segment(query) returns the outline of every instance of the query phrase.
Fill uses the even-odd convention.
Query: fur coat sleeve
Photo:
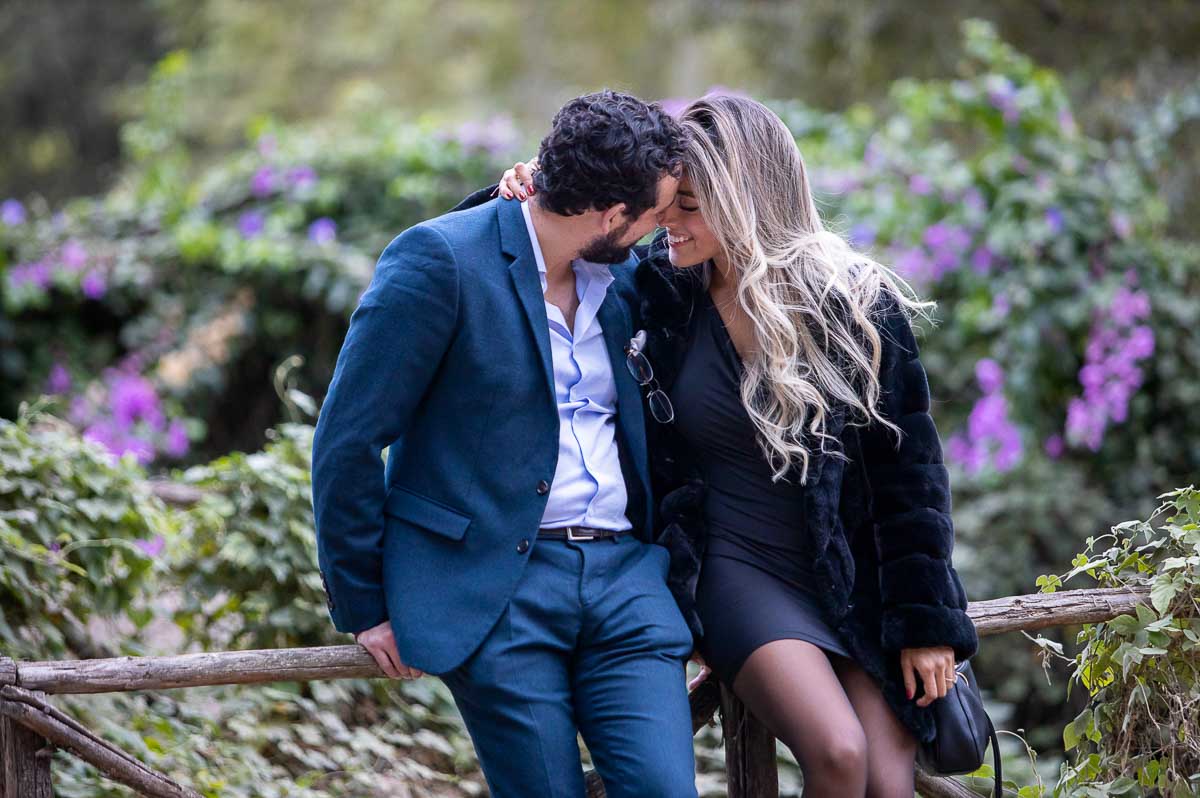
[[[871,496],[882,608],[881,644],[885,650],[945,645],[952,646],[958,662],[973,656],[978,644],[975,627],[966,612],[967,596],[951,561],[954,539],[949,481],[935,424],[930,414],[930,390],[911,327],[904,310],[891,298],[885,306],[879,326],[882,338],[880,414],[900,428],[901,436],[875,421],[862,432],[863,458]]]

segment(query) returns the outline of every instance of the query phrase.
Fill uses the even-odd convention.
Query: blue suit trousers
[[[482,643],[459,667],[440,675],[452,693],[469,732],[492,796],[496,798],[583,798],[585,789],[577,734],[581,735],[610,798],[695,798],[695,762],[684,666],[693,646],[693,637],[666,583],[670,552],[626,533],[612,538],[582,542],[536,538],[525,570],[509,604]]]

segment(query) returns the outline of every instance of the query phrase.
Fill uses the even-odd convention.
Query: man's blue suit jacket
[[[312,475],[319,564],[335,629],[355,633],[390,619],[403,663],[436,675],[461,665],[499,619],[520,578],[533,546],[556,467],[559,439],[548,323],[534,254],[518,202],[490,201],[469,209],[450,213],[407,229],[387,246],[351,320],[315,430]],[[618,395],[618,444],[629,497],[627,514],[638,537],[649,542],[653,517],[640,389],[627,370],[624,350],[635,330],[634,257],[611,268],[615,277],[598,315],[608,347]],[[386,468],[379,455],[389,446]]]

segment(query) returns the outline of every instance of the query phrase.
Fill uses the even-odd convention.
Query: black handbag
[[[994,769],[994,797],[1001,798],[1003,781],[998,739],[992,722],[985,708],[969,659],[956,664],[956,680],[944,697],[935,700],[929,705],[932,712],[936,732],[932,741],[918,745],[917,761],[924,769],[940,776],[961,775],[973,772],[983,764],[989,740],[992,746]],[[859,462],[867,490],[868,506],[874,511],[872,488],[864,462]],[[863,452],[859,427],[854,427],[860,461]],[[874,529],[874,518],[870,523]]]
[[[931,741],[918,746],[917,761],[924,769],[942,776],[967,774],[975,771],[983,764],[988,743],[992,744],[995,784],[994,795],[998,798],[1002,795],[1002,768],[997,736],[992,722],[985,709],[975,676],[968,660],[956,664],[956,680],[945,696],[931,703],[936,733]]]

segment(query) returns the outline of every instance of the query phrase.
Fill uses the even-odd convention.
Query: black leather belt
[[[564,539],[574,541],[586,541],[605,538],[610,538],[631,531],[627,530],[616,531],[582,526],[569,526],[557,528],[539,528],[538,537],[545,538]]]

